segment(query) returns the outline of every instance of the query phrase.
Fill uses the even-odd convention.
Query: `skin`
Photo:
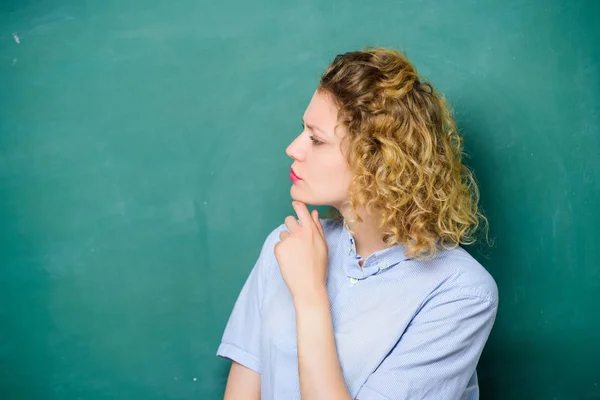
[[[327,245],[316,209],[311,214],[305,204],[334,206],[347,220],[353,217],[348,206],[347,189],[353,175],[345,157],[341,143],[347,132],[341,127],[336,128],[338,109],[330,95],[316,90],[303,116],[304,129],[286,149],[286,154],[294,160],[292,167],[295,173],[301,180],[293,183],[290,191],[296,216],[287,216],[284,221],[290,232],[282,232],[274,250],[282,276],[292,295],[296,312],[299,378],[302,398],[309,400],[351,399],[341,369],[336,350],[329,298],[326,288],[327,264]],[[233,361],[226,388],[225,399],[260,399],[260,374]],[[378,214],[358,208],[363,222],[352,225],[357,252],[365,259],[371,254],[386,247],[376,226]]]
[[[292,167],[294,171],[302,180],[293,183],[290,192],[292,199],[299,202],[316,206],[329,205],[334,207],[348,220],[354,217],[348,205],[347,190],[353,175],[342,146],[342,141],[347,134],[345,127],[336,127],[338,114],[338,108],[330,95],[316,90],[303,116],[304,129],[286,149],[286,154],[294,160]],[[382,235],[377,226],[378,212],[358,207],[358,212],[364,222],[350,224],[350,228],[355,232],[354,236],[357,252],[365,259],[371,254],[387,247],[382,239]]]

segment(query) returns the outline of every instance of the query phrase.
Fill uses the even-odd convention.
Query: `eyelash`
[[[312,141],[315,146],[319,146],[323,144],[325,143],[317,140],[313,137],[315,136],[309,136],[310,140]],[[305,128],[305,127],[303,124],[302,127],[303,131]]]
[[[324,143],[317,140],[312,136],[310,136],[310,139],[316,147],[317,146],[324,144]]]

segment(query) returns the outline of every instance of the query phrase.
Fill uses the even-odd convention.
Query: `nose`
[[[286,154],[291,158],[295,160],[301,160],[305,157],[305,152],[303,148],[302,147],[301,135],[300,135],[293,140],[287,148],[286,150]]]

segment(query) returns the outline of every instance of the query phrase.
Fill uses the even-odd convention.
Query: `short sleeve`
[[[217,356],[229,359],[257,372],[261,373],[260,345],[261,339],[261,331],[262,309],[266,270],[274,260],[273,248],[278,238],[279,227],[267,237],[257,260],[239,294],[225,328],[222,339],[217,351]]]
[[[369,377],[356,396],[360,400],[391,400],[420,399],[443,400],[461,399],[473,374],[495,320],[497,309],[497,292],[488,298],[459,291],[448,291],[430,299],[413,319],[396,345],[373,373]]]

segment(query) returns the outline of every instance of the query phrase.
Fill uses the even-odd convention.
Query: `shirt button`
[[[358,281],[358,279],[353,277],[350,278],[350,283],[353,285],[357,283]]]

